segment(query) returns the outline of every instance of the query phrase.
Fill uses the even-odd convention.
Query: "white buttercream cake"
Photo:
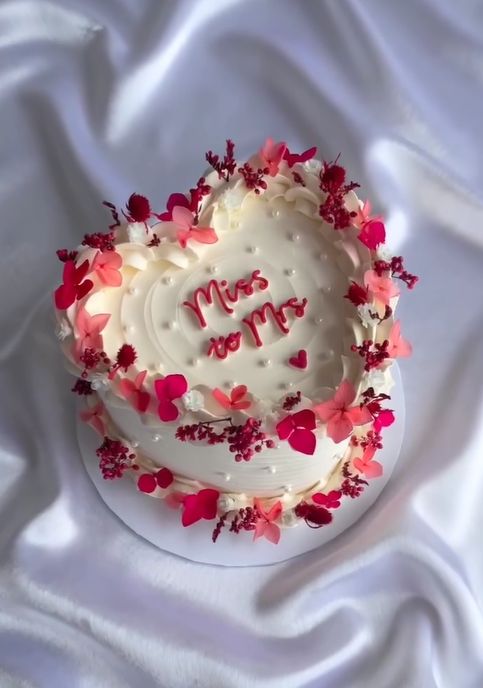
[[[301,523],[315,527],[328,526],[343,499],[358,497],[368,480],[382,475],[383,467],[375,457],[382,444],[383,429],[395,420],[390,406],[391,366],[396,357],[409,355],[410,347],[394,314],[402,282],[412,289],[417,279],[406,271],[401,257],[392,257],[385,247],[386,232],[382,218],[372,216],[369,202],[361,203],[341,164],[317,161],[315,148],[294,155],[285,144],[268,139],[258,153],[246,162],[236,160],[233,142],[227,141],[225,155],[206,154],[211,169],[189,192],[170,195],[164,212],[158,212],[144,196],[132,193],[123,212],[105,201],[113,219],[108,232],[86,235],[77,250],[56,252],[64,265],[62,283],[54,292],[59,338],[70,368],[77,378],[73,390],[83,398],[82,418],[100,434],[99,465],[105,479],[133,478],[133,487],[178,509],[183,527],[204,519],[213,520],[213,541],[223,529],[234,535],[246,530],[277,543],[283,528]]]

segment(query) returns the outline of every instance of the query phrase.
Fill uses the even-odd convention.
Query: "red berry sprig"
[[[364,370],[367,371],[380,367],[381,365],[389,356],[387,349],[389,345],[389,341],[385,340],[381,343],[375,343],[371,340],[364,340],[361,345],[358,346],[354,344],[351,346],[351,350],[358,353],[365,361]]]
[[[206,160],[214,170],[218,173],[218,177],[228,182],[230,178],[234,173],[236,169],[236,161],[234,157],[235,143],[230,139],[226,139],[226,152],[222,160],[219,155],[215,154],[210,150],[205,155]]]
[[[250,166],[249,163],[245,163],[243,166],[238,168],[239,173],[243,176],[246,185],[248,189],[253,189],[258,196],[260,194],[260,190],[264,190],[267,188],[267,184],[263,177],[269,173],[268,167],[255,169]]]

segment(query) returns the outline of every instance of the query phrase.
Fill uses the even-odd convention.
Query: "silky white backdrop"
[[[483,684],[483,553],[481,536],[483,521],[483,2],[479,0],[184,0],[0,0],[0,310],[2,407],[0,417],[0,687],[85,688],[219,688],[480,688]],[[401,299],[400,313],[416,353],[403,367],[407,404],[407,434],[397,472],[374,508],[352,529],[325,548],[285,564],[255,569],[220,569],[191,563],[160,552],[125,528],[104,506],[84,471],[75,442],[74,402],[52,333],[50,291],[60,277],[54,249],[75,244],[82,233],[105,227],[102,198],[122,203],[133,190],[148,194],[159,209],[170,192],[188,188],[203,168],[203,151],[222,148],[225,137],[232,136],[243,152],[252,152],[267,135],[286,140],[296,150],[316,143],[327,160],[338,155],[387,219],[393,248],[406,256],[409,269],[421,275],[419,288]]]

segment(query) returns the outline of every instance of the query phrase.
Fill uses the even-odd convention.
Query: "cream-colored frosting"
[[[174,437],[178,425],[225,417],[227,413],[212,396],[212,389],[219,388],[228,394],[235,385],[246,385],[253,405],[244,413],[227,414],[243,422],[249,414],[263,419],[264,429],[273,434],[276,422],[286,414],[281,405],[286,395],[301,390],[304,399],[296,411],[328,398],[345,377],[359,390],[368,386],[361,359],[350,350],[351,344],[386,336],[393,321],[392,316],[377,330],[344,297],[351,279],[362,284],[372,259],[370,251],[356,239],[356,228],[336,231],[319,217],[320,193],[317,165],[296,166],[306,185],[296,184],[285,162],[276,177],[267,177],[268,189],[259,195],[247,189],[239,174],[226,184],[213,172],[206,180],[213,190],[203,204],[199,225],[213,227],[218,237],[217,243],[205,245],[190,241],[185,250],[176,243],[176,228],[172,222],[157,223],[144,238],[139,224],[120,228],[116,250],[123,259],[121,287],[106,287],[97,282],[84,304],[89,314],[110,313],[110,319],[102,333],[104,349],[112,361],[123,343],[134,345],[138,360],[127,375],[132,380],[138,372],[148,370],[145,386],[152,393],[154,379],[174,373],[185,375],[197,403],[177,400],[180,418],[173,423],[162,423],[157,416],[154,398],[147,413],[141,414],[119,395],[116,380],[110,385],[97,377],[94,384],[119,435],[132,446],[147,466],[166,466],[182,479],[212,486],[240,498],[284,496],[286,509],[296,503],[292,496],[317,485],[321,490],[346,452],[349,439],[335,445],[321,424],[316,428],[317,446],[313,457],[292,450],[287,442],[276,441],[275,449],[265,449],[247,462],[236,463],[224,444],[212,446],[181,442]],[[233,285],[239,279],[248,279],[256,269],[269,284],[229,304],[234,313],[228,314],[215,302],[210,306],[201,299],[205,328],[184,303],[192,300],[194,291],[215,279]],[[269,301],[277,308],[291,298],[308,300],[302,318],[287,310],[286,335],[270,320],[257,328],[264,345],[257,347],[243,319]],[[223,360],[207,355],[210,337],[226,336],[234,331],[241,331],[241,348]],[[69,328],[75,329],[76,304],[68,309],[61,325],[66,355],[73,362]],[[375,391],[384,391],[391,385],[388,369],[373,375]],[[308,364],[304,371],[287,362],[302,349],[307,352]],[[95,258],[96,250],[83,247],[76,263]],[[359,202],[353,191],[345,198],[348,209],[358,209]],[[162,240],[159,246],[151,248],[146,245],[153,232]]]

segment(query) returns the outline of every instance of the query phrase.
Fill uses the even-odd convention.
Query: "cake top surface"
[[[399,294],[398,279],[412,287],[416,279],[405,271],[401,260],[384,254],[385,228],[380,218],[371,216],[369,203],[361,203],[353,191],[358,185],[346,180],[345,171],[338,163],[320,163],[315,159],[316,149],[293,155],[284,143],[269,141],[247,163],[236,161],[232,141],[228,141],[224,158],[209,152],[206,157],[213,169],[186,194],[172,194],[163,213],[154,212],[147,198],[133,193],[121,217],[114,205],[107,203],[114,220],[108,233],[88,235],[75,252],[58,251],[64,263],[63,283],[55,292],[60,338],[64,340],[64,352],[85,386],[108,388],[122,399],[129,399],[137,410],[169,423],[222,418],[228,411],[254,418],[279,421],[281,409],[289,410],[287,399],[297,397],[300,410],[323,408],[341,387],[347,405],[355,403],[360,391],[397,356],[407,353],[408,347],[392,314]],[[320,426],[326,425],[327,408],[316,419]],[[312,454],[313,448],[305,446],[301,451]]]

